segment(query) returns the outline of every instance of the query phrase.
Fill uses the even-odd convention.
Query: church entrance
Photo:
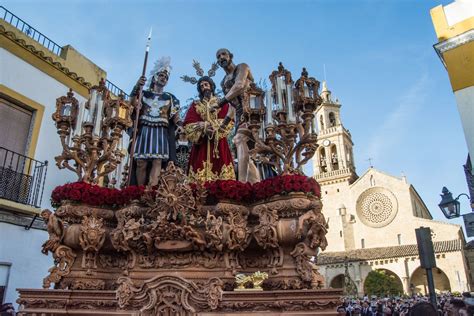
[[[413,273],[410,280],[410,290],[414,293],[412,294],[419,293],[423,295],[428,294],[428,285],[426,277],[426,270],[420,267],[418,267]],[[451,291],[451,288],[449,280],[447,276],[441,269],[437,268],[433,268],[433,274],[435,289],[436,293],[447,291]]]
[[[340,274],[336,276],[331,280],[330,285],[331,288],[343,288],[344,286],[344,274]]]

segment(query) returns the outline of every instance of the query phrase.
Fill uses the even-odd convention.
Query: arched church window
[[[372,187],[375,186],[375,180],[373,175],[371,175],[370,178],[370,184]]]
[[[323,116],[324,115],[320,115],[320,121],[319,119],[320,127],[320,131],[325,129],[324,121]]]
[[[333,170],[338,170],[339,168],[339,163],[338,158],[337,149],[335,145],[334,145],[332,146],[331,147],[331,161],[333,168]]]
[[[320,172],[327,172],[327,162],[325,148],[321,146],[319,152]]]
[[[330,112],[329,115],[329,119],[330,127],[332,127],[336,126],[336,118],[334,113],[332,112]]]

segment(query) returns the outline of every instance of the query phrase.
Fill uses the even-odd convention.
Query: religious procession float
[[[302,173],[302,166],[312,158],[317,148],[314,113],[321,102],[318,81],[308,75],[305,68],[296,83],[281,63],[270,75],[271,88],[265,91],[254,83],[249,66],[243,63],[235,65],[230,50],[220,49],[216,55],[217,61],[205,75],[198,62],[193,63],[198,77],[182,76],[183,80],[197,85],[199,98],[191,104],[184,117],[180,117],[179,99],[163,90],[170,76],[169,63],[163,60],[155,64],[149,88],[144,89],[146,61],[141,76],[128,99],[123,96],[111,96],[103,82],[91,89],[89,101],[80,105],[71,91],[58,99],[53,119],[57,127],[63,151],[56,159],[57,166],[76,172],[79,181],[58,186],[52,193],[53,212],[45,209],[41,214],[47,225],[49,238],[43,245],[42,253],[53,255],[54,263],[43,282],[43,289],[20,289],[20,315],[179,315],[268,314],[304,314],[333,315],[343,292],[338,289],[324,289],[324,280],[314,265],[319,251],[326,248],[327,223],[321,211],[320,188],[316,181]],[[177,157],[176,144],[184,138],[176,135],[184,135],[191,147],[187,157]],[[219,66],[226,72],[221,84],[223,96],[216,96],[216,86],[212,78]],[[130,145],[124,149],[122,138],[126,132],[130,135]]]

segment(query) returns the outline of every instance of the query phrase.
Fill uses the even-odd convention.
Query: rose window
[[[357,201],[357,214],[358,216],[364,224],[373,227],[382,227],[387,225],[395,218],[398,208],[397,201],[394,195],[387,189],[378,187],[374,187],[363,192],[359,197]]]

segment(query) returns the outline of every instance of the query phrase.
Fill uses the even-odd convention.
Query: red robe
[[[209,104],[198,101],[192,104],[186,114],[184,122],[184,128],[189,141],[193,143],[189,159],[188,174],[192,180],[201,182],[208,181],[235,179],[235,173],[233,165],[233,161],[228,142],[227,137],[232,128],[232,124],[229,124],[224,131],[218,129],[226,115],[229,108],[228,104],[224,105],[218,112],[216,118],[216,112],[210,112],[206,111],[206,106],[209,107],[217,102],[214,97]],[[209,138],[204,132],[203,121],[207,126],[211,125],[216,132]]]

